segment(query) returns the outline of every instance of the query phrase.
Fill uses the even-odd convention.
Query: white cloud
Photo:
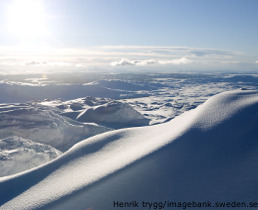
[[[134,53],[139,55],[154,56],[162,56],[160,57],[172,55],[185,56],[195,56],[199,57],[210,56],[234,56],[239,55],[242,53],[240,52],[226,49],[194,48],[182,46],[103,46],[102,49],[104,51],[108,51],[113,53],[118,52],[116,53],[121,53],[121,52],[132,55]]]
[[[160,64],[171,64],[176,65],[187,64],[192,62],[193,61],[185,57],[181,57],[183,58],[175,59],[171,60],[159,61]]]
[[[113,66],[148,66],[153,69],[158,66],[161,68],[171,68],[172,66],[183,65],[182,68],[193,69],[228,69],[243,68],[243,65],[239,66],[242,62],[255,66],[258,62],[248,57],[248,55],[241,52],[225,49],[194,48],[183,46],[175,47],[177,46],[99,46],[76,49],[78,48],[68,48],[34,47],[6,47],[0,46],[0,69],[5,69],[9,71],[10,68],[16,68],[18,72],[19,70],[24,71],[24,65],[28,66],[28,69],[33,69],[54,70],[58,69],[63,70],[64,68],[73,70],[77,68],[80,69],[84,68],[87,69],[93,68],[104,69],[109,69]],[[184,65],[190,63],[193,65]]]
[[[115,61],[111,62],[111,66],[121,66],[136,65],[141,66],[154,64],[158,64],[159,62],[160,61],[152,60],[153,59],[145,60],[132,60],[125,58],[120,59],[119,61]]]
[[[235,56],[241,54],[241,53],[236,51],[223,49],[195,49],[189,48],[189,53],[190,53],[195,56],[199,57],[206,56],[221,56],[226,57],[224,56],[230,57]]]
[[[152,59],[148,59],[150,60],[142,60],[137,62],[136,65],[144,66],[147,65],[157,64],[160,62]]]
[[[119,61],[115,61],[111,62],[111,66],[121,66],[134,65],[138,66],[153,65],[153,64],[160,65],[170,65],[168,64],[176,65],[187,64],[192,62],[192,61],[185,57],[181,57],[183,58],[168,60],[156,60],[152,59],[144,60],[132,60],[125,58],[120,59]]]
[[[30,66],[48,66],[52,67],[59,66],[68,66],[66,67],[73,66],[77,66],[80,64],[76,64],[64,61],[43,61],[37,60],[33,60],[28,62],[23,63],[23,65]]]
[[[257,63],[258,65],[258,61],[257,59],[255,63]]]
[[[122,58],[121,60],[117,61],[113,61],[111,64],[111,66],[121,66],[132,65],[136,65],[136,63],[137,61],[130,60],[126,58]]]
[[[34,61],[25,62],[25,65],[45,65],[49,63],[46,61],[36,61],[32,60]]]

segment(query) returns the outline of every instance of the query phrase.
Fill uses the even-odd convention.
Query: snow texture
[[[195,109],[185,113],[167,123],[151,126],[135,128],[128,128],[107,132],[85,140],[77,144],[58,158],[51,162],[35,169],[11,176],[0,178],[0,209],[94,209],[113,209],[113,201],[190,201],[194,200],[199,201],[255,201],[257,197],[258,183],[258,141],[258,91],[231,91],[214,96]]]
[[[77,121],[78,122],[82,122],[95,123],[99,125],[102,125],[106,127],[113,128],[132,127],[149,125],[150,120],[134,109],[132,106],[125,102],[120,102],[112,99],[106,98],[97,98],[88,96],[88,97],[71,100],[67,101],[53,100],[48,100],[39,103],[46,107],[54,107],[58,108],[60,116],[61,115]]]
[[[226,91],[244,88],[245,89],[258,89],[258,77],[256,73],[251,74],[219,73],[210,74],[204,73],[154,73],[139,73],[95,73],[89,72],[79,73],[61,74],[56,73],[47,75],[36,74],[30,75],[0,75],[0,103],[26,103],[30,101],[49,99],[45,104],[51,104],[52,100],[59,104],[60,110],[65,112],[61,114],[74,120],[78,116],[83,107],[86,109],[85,105],[91,106],[90,104],[97,106],[98,101],[101,97],[118,100],[123,103],[127,103],[151,121],[148,123],[151,125],[167,122],[186,111],[195,108],[213,95]],[[83,98],[80,102],[76,99],[86,96],[90,96],[84,103]],[[56,100],[61,97],[64,101]]]
[[[38,143],[25,139],[15,136],[4,139],[0,139],[0,176],[4,176],[17,173],[37,166],[50,161],[58,157],[62,153],[51,146]]]
[[[6,138],[12,136],[18,136],[23,138],[32,140],[36,142],[49,145],[59,150],[64,151],[68,149],[76,143],[87,137],[108,131],[109,129],[102,126],[86,124],[81,124],[68,118],[63,117],[48,107],[46,108],[37,104],[30,103],[26,104],[12,104],[14,105],[8,104],[0,105],[0,138]]]
[[[10,158],[6,162],[5,158],[7,153],[3,144],[0,144],[0,150],[3,156],[0,160],[0,164],[1,168],[0,177],[12,174],[31,168],[47,161],[46,157],[43,157],[41,152],[37,158],[42,160],[36,160],[36,154],[34,155],[34,161],[30,161],[28,154],[37,152],[38,151],[23,152],[23,154],[16,152],[21,149],[25,151],[30,150],[29,148],[14,148],[19,146],[18,140],[22,140],[29,139],[36,143],[37,142],[48,145],[64,152],[80,141],[84,139],[116,128],[148,125],[149,120],[141,114],[133,109],[130,105],[110,99],[102,98],[86,97],[68,101],[64,101],[60,99],[53,100],[47,99],[37,102],[30,102],[22,104],[0,104],[0,138],[10,138],[18,144],[12,143],[9,139],[8,143],[13,145],[13,154],[16,154],[16,157],[20,156],[21,159],[12,157],[12,162]],[[13,136],[15,136],[19,139],[14,140]]]
[[[94,122],[100,124],[102,124],[108,127],[119,128],[123,127],[138,126],[148,125],[149,121],[150,121],[141,114],[132,108],[129,104],[118,102],[113,102],[94,108],[87,109],[78,115],[76,119],[81,122]]]

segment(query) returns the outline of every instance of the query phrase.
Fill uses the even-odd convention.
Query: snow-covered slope
[[[80,142],[53,162],[27,172],[8,177],[0,178],[0,209],[34,209],[38,208],[47,209],[115,209],[114,202],[126,202],[137,201],[141,206],[143,201],[155,202],[196,201],[210,201],[215,206],[215,202],[230,201],[252,202],[257,199],[258,181],[258,91],[235,91],[223,93],[213,97],[199,107],[180,116],[167,123],[153,126],[123,129],[98,135]]]
[[[98,124],[102,124],[109,127],[120,128],[124,127],[149,125],[148,124],[150,120],[146,118],[140,113],[133,109],[130,105],[126,103],[116,102],[111,102],[104,105],[98,106],[94,108],[87,109],[79,114],[76,119],[81,122],[94,122]]]
[[[150,119],[147,118],[139,112],[135,110],[132,106],[127,103],[114,100],[107,98],[96,98],[87,96],[89,97],[80,98],[72,100],[67,101],[55,100],[47,100],[38,103],[45,107],[48,107],[58,109],[59,114],[66,117],[70,118],[79,122],[94,123],[108,127],[117,129],[118,128],[144,126],[149,124]]]
[[[59,150],[64,151],[68,149],[76,143],[85,138],[110,130],[104,127],[96,125],[85,124],[81,124],[68,118],[65,118],[56,113],[49,107],[46,108],[37,104],[28,103],[29,104],[23,104],[14,105],[6,104],[0,106],[0,138],[6,138],[10,136],[17,136],[35,141],[41,143],[50,145],[55,148]]]
[[[57,157],[63,153],[50,146],[34,142],[27,139],[24,139],[16,136],[12,136],[5,139],[0,139],[0,177],[4,176],[17,173],[34,167],[47,162]]]

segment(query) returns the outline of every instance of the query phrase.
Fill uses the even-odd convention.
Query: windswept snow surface
[[[130,105],[126,103],[116,102],[113,102],[94,108],[87,109],[78,115],[76,119],[81,122],[94,122],[98,124],[102,124],[109,127],[119,128],[126,127],[134,126],[134,127],[138,126],[149,125],[148,124],[150,120],[146,118],[140,113],[133,109]]]
[[[15,148],[20,146],[27,139],[40,143],[34,145],[47,145],[63,152],[68,150],[75,144],[84,139],[116,128],[148,125],[149,121],[140,113],[133,109],[130,105],[110,99],[104,98],[85,97],[68,101],[58,99],[54,100],[46,99],[42,101],[34,102],[30,102],[22,104],[0,104],[0,137],[5,144],[0,144],[0,167],[1,165],[0,177],[9,175],[31,168],[47,161],[46,157],[42,156],[43,153],[39,150],[31,150],[31,148]],[[13,149],[5,150],[9,143]],[[6,161],[7,153],[10,157]],[[37,157],[37,152],[39,153]]]
[[[70,118],[79,122],[85,123],[95,123],[99,125],[103,125],[110,128],[114,128],[133,127],[149,125],[150,119],[147,118],[139,112],[135,110],[132,106],[127,103],[107,98],[97,98],[87,96],[89,97],[80,98],[72,100],[67,101],[53,100],[49,100],[38,103],[46,107],[58,108],[60,115]]]
[[[66,151],[76,143],[84,139],[94,135],[108,131],[109,129],[99,125],[83,124],[79,123],[68,118],[62,117],[55,108],[48,107],[42,106],[37,103],[28,103],[26,104],[0,104],[0,138],[6,138],[12,136],[17,136],[37,142],[49,145],[57,149],[62,151]]]
[[[114,201],[125,202],[138,201],[140,206],[142,201],[149,202],[204,201],[217,202],[228,201],[253,202],[257,200],[258,182],[258,91],[231,91],[214,96],[198,107],[166,123],[147,127],[129,128],[104,133],[88,139],[79,143],[55,160],[45,165],[29,171],[0,179],[0,209],[100,209],[118,209],[114,206]]]
[[[257,73],[250,74],[220,73],[182,73],[132,72],[128,73],[108,72],[99,73],[85,72],[69,73],[62,74],[56,73],[45,75],[38,74],[10,75],[0,75],[0,103],[26,103],[30,101],[49,99],[54,100],[61,98],[65,101],[69,100],[68,103],[76,103],[69,108],[71,108],[70,112],[62,113],[66,116],[74,119],[78,116],[81,104],[76,104],[77,99],[87,96],[99,98],[107,98],[129,104],[130,106],[150,120],[149,124],[152,125],[167,122],[186,111],[197,107],[213,95],[226,91],[243,88],[248,89],[258,89],[258,77]],[[89,107],[92,101],[96,107],[95,101],[89,98]],[[63,105],[69,105],[64,102]]]
[[[0,139],[0,176],[4,176],[17,173],[37,166],[50,161],[56,158],[63,153],[50,146],[34,142],[30,140],[21,138],[16,136],[12,136],[5,139]]]

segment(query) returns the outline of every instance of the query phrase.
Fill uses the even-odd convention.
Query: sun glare
[[[17,36],[25,41],[25,40],[30,39],[37,39],[47,34],[46,21],[46,15],[41,1],[39,0],[14,0],[9,6],[7,13],[8,25],[9,31],[13,36]]]

